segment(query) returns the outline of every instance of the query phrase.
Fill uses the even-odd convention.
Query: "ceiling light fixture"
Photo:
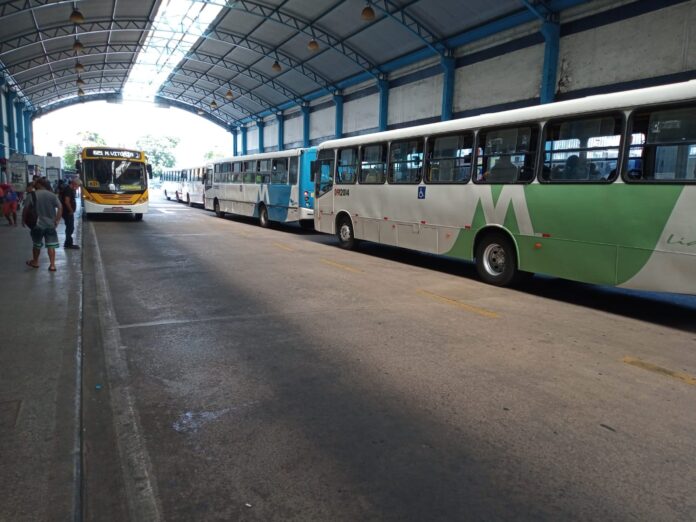
[[[228,89],[227,93],[225,94],[225,98],[229,101],[233,100],[234,98],[234,93],[230,90],[232,89]]]
[[[197,112],[198,115],[202,115],[204,114],[204,110],[200,109],[198,109]]]
[[[308,48],[310,51],[315,52],[319,50],[319,45],[317,41],[313,38],[309,41],[307,48],[308,46]]]
[[[73,51],[74,51],[77,53],[83,52],[84,46],[80,41],[76,39],[72,47]]]
[[[362,9],[361,16],[362,20],[367,21],[372,21],[374,20],[376,16],[374,10],[369,3]]]
[[[281,65],[279,64],[277,60],[272,64],[271,69],[276,72],[280,72],[282,69]]]
[[[74,70],[78,73],[83,72],[85,69],[84,65],[77,61],[75,65]]]
[[[214,99],[212,102],[211,100],[210,107],[213,111],[214,110],[218,108],[218,105]]]
[[[77,25],[85,23],[85,19],[81,12],[76,8],[74,8],[69,18],[69,21]]]
[[[85,85],[85,81],[78,77],[76,81],[76,85],[81,86]]]
[[[85,94],[85,92],[80,88],[79,87],[77,92],[78,96],[84,96]]]

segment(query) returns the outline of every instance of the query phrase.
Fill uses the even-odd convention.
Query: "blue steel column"
[[[247,154],[247,130],[246,126],[242,125],[240,129],[241,135],[241,155],[243,156]]]
[[[5,158],[5,147],[6,145],[4,137],[5,135],[5,125],[2,108],[0,106],[0,158]],[[3,103],[5,94],[5,92],[0,88],[0,103]],[[4,84],[4,80],[0,77],[0,87]]]
[[[265,124],[264,120],[260,118],[256,122],[257,129],[258,135],[258,151],[263,153],[265,148],[264,143],[264,130]]]
[[[441,65],[443,69],[443,79],[442,102],[441,120],[444,121],[451,120],[453,113],[454,88],[455,74],[455,59],[451,56],[443,56],[441,59]]]
[[[343,95],[337,94],[333,96],[333,100],[335,104],[335,138],[340,138],[343,136],[344,106],[344,99]]]
[[[233,156],[237,156],[238,155],[238,151],[237,136],[238,136],[236,127],[231,127],[230,130],[231,133],[233,138],[233,149],[232,147]]]
[[[388,122],[388,112],[389,86],[387,78],[382,78],[378,80],[379,98],[379,122],[378,126],[380,131],[383,131],[387,130]]]
[[[25,142],[24,126],[23,111],[23,104],[18,101],[14,103],[15,107],[15,111],[17,123],[16,136],[15,138],[18,152],[24,154],[26,153]]]
[[[560,43],[560,24],[553,19],[544,21],[541,28],[541,32],[545,39],[544,62],[543,66],[540,99],[541,104],[553,102],[556,89],[556,81]]]
[[[277,135],[278,143],[278,150],[280,151],[284,150],[284,115],[282,112],[278,112],[276,115],[278,127],[278,137]]]
[[[310,109],[309,105],[302,105],[301,109],[303,117],[303,147],[307,149],[310,145]]]
[[[9,91],[6,95],[6,109],[8,120],[8,138],[9,152],[10,156],[12,153],[17,151],[15,130],[14,115],[14,101],[16,97],[16,93]]]
[[[25,141],[25,149],[28,154],[34,154],[33,139],[33,112],[30,110],[24,110],[24,119]]]

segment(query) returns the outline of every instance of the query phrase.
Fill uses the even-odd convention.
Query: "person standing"
[[[64,248],[69,249],[79,249],[80,247],[74,244],[73,241],[72,235],[74,231],[74,217],[76,209],[76,191],[79,187],[80,182],[77,178],[73,178],[69,184],[63,188],[61,196],[61,202],[64,208],[63,215],[63,219],[65,223],[65,237]]]
[[[50,184],[46,181],[40,180],[35,183],[35,196],[28,198],[23,214],[23,227],[25,225],[30,209],[35,208],[37,219],[36,226],[32,228],[30,233],[33,241],[32,259],[25,262],[31,268],[39,268],[39,257],[41,249],[45,242],[50,264],[48,270],[52,272],[56,272],[55,259],[55,249],[59,246],[59,242],[56,228],[60,221],[62,213],[62,206],[58,198],[50,189]]]
[[[17,218],[18,196],[11,184],[5,192],[3,207],[3,213],[8,222],[8,226],[17,226]]]

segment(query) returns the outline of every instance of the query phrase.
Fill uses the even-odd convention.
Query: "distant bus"
[[[142,151],[104,147],[89,147],[82,149],[80,159],[75,164],[82,183],[82,195],[85,215],[89,216],[93,214],[131,214],[138,220],[142,220],[144,214],[148,212],[148,175],[151,175],[151,167],[147,162],[146,154]]]
[[[171,199],[172,197],[178,201],[184,201],[190,206],[195,204],[204,206],[204,199],[205,179],[208,172],[208,166],[196,166],[196,167],[165,170],[162,175],[162,189],[164,194],[167,199]]]
[[[474,261],[480,278],[491,284],[507,285],[525,273],[540,273],[578,281],[647,290],[696,294],[696,81],[598,96],[323,142],[313,167],[316,199],[315,229],[336,235],[340,246],[350,248],[360,239]]]
[[[207,177],[205,189],[205,208],[216,212],[220,218],[227,213],[258,218],[261,226],[266,227],[272,222],[298,222],[305,227],[312,227],[314,215],[313,183],[310,166],[316,155],[316,148],[306,148],[241,156],[215,161],[212,166],[212,174]]]

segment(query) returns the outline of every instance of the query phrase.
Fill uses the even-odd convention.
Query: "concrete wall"
[[[265,150],[276,148],[278,144],[278,123],[275,117],[265,121],[264,134],[264,146]]]
[[[390,88],[389,95],[388,124],[391,125],[420,120],[440,116],[442,107],[443,74],[434,76],[399,86]]]
[[[336,116],[335,106],[330,107],[315,111],[310,113],[310,140],[313,140],[323,138],[333,138],[335,134],[335,114]]]
[[[258,137],[258,128],[254,125],[247,128],[247,152],[258,151],[259,142]]]
[[[344,103],[344,112],[343,133],[347,134],[360,131],[366,129],[372,129],[377,127],[379,122],[379,94],[373,94],[371,95],[348,101]]]
[[[302,142],[303,138],[303,118],[301,114],[296,117],[290,117],[299,112],[297,111],[294,113],[286,114],[284,137],[285,146],[299,142]],[[310,123],[311,121],[311,114],[310,116]]]
[[[561,41],[559,77],[563,79],[562,91],[570,91],[695,70],[696,66],[696,1],[676,5],[564,37]]]

